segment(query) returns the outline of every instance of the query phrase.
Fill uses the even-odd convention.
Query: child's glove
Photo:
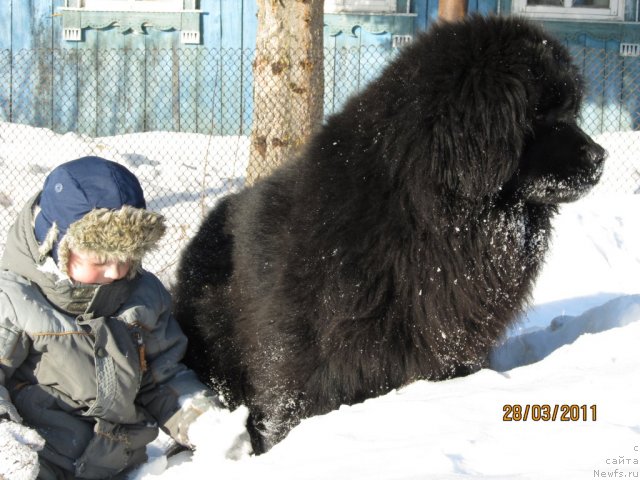
[[[0,478],[8,480],[35,480],[39,472],[39,462],[37,452],[43,448],[45,443],[44,439],[34,430],[14,421],[4,419],[0,421]]]

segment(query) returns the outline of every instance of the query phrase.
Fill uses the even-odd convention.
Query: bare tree
[[[294,154],[306,141],[314,129],[322,121],[324,88],[323,67],[323,14],[324,0],[258,0],[258,27],[256,45],[256,54],[253,67],[254,83],[254,108],[250,160],[247,172],[247,183],[252,183],[260,177],[268,174],[285,159]]]
[[[438,4],[438,17],[443,20],[449,21],[453,21],[458,20],[462,18],[466,15],[468,8],[468,0],[440,0]]]

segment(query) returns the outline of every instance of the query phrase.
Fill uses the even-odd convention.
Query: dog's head
[[[414,91],[415,97],[427,99],[429,103],[423,110],[428,137],[430,157],[435,160],[430,166],[429,176],[454,194],[468,199],[512,195],[525,200],[540,203],[555,203],[575,200],[588,191],[600,178],[606,153],[577,124],[582,98],[582,80],[565,47],[535,24],[516,17],[488,17],[472,16],[460,22],[438,24],[406,51],[405,65],[418,86]]]
[[[555,118],[551,122],[544,122],[538,125],[525,144],[520,165],[513,178],[503,188],[531,203],[552,204],[574,201],[586,194],[599,180],[602,174],[606,151],[596,143],[572,121],[565,122]]]
[[[524,142],[514,176],[504,185],[503,194],[511,194],[530,202],[545,204],[553,204],[573,201],[583,196],[597,183],[602,175],[606,151],[586,134],[578,125],[582,96],[583,82],[566,49],[554,40],[545,38],[537,50],[539,54],[530,68],[536,85],[527,95],[528,108],[526,117]]]

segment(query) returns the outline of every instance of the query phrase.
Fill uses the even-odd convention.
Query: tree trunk
[[[468,6],[468,0],[440,0],[438,6],[438,15],[440,19],[448,21],[454,21],[458,20],[462,18],[466,15]]]
[[[247,184],[253,183],[260,177],[267,175],[285,160],[298,152],[322,120],[324,87],[323,68],[323,12],[324,0],[258,0],[258,27],[256,45],[256,54],[253,66],[254,84],[253,126],[251,140],[250,159],[247,171]]]

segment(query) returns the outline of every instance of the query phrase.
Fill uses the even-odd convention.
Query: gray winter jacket
[[[186,348],[186,339],[170,312],[170,295],[156,277],[142,270],[134,278],[100,286],[74,285],[54,274],[43,272],[32,225],[32,209],[37,197],[27,205],[10,231],[1,265],[0,280],[0,407],[15,406],[26,424],[36,429],[47,442],[40,456],[46,461],[71,472],[78,478],[107,478],[146,460],[145,445],[156,438],[159,426],[180,442],[186,444],[186,429],[198,413],[182,407],[180,400],[204,392],[206,401],[211,401],[206,387],[197,380],[193,372],[180,363]]]

